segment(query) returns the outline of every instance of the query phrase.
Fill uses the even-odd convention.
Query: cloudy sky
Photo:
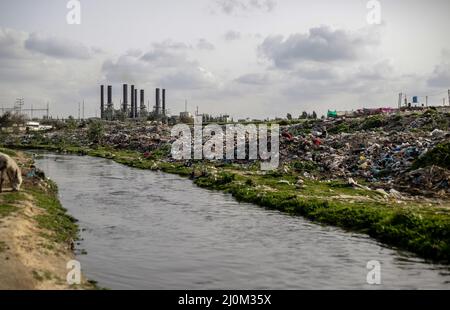
[[[236,118],[247,117],[258,118],[301,114],[302,110],[324,113],[328,109],[353,109],[396,105],[399,92],[421,96],[429,95],[431,104],[439,104],[450,86],[450,42],[448,32],[450,28],[450,1],[446,0],[381,0],[381,25],[369,25],[367,21],[367,0],[128,0],[97,0],[81,1],[81,25],[69,25],[66,20],[68,0],[0,0],[0,105],[10,107],[18,96],[25,98],[25,107],[40,107],[49,102],[52,116],[78,115],[78,102],[85,100],[86,116],[99,115],[99,84],[113,84],[114,104],[120,105],[122,83],[134,84],[146,90],[146,95],[153,105],[154,87],[167,88],[169,109],[175,114],[184,109],[184,101],[188,99],[188,109],[193,111],[197,105],[201,112],[216,114],[227,113]]]

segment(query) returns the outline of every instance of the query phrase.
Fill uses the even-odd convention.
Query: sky
[[[369,0],[128,0],[81,0],[81,24],[68,24],[66,18],[71,9],[67,8],[68,0],[0,0],[0,103],[2,107],[11,107],[17,98],[25,98],[25,108],[50,106],[50,114],[54,117],[78,116],[78,103],[84,100],[86,117],[99,115],[99,85],[113,85],[113,102],[118,109],[122,96],[122,83],[133,84],[146,91],[146,100],[153,107],[155,87],[167,88],[167,104],[172,115],[184,110],[186,99],[191,113],[198,107],[200,113],[228,114],[235,118],[285,117],[288,112],[297,117],[303,111],[323,113],[327,111],[396,106],[399,92],[418,97],[422,103],[428,94],[430,104],[439,105],[450,87],[450,41],[448,37],[450,4],[449,0],[380,0],[381,20],[380,24],[368,24],[367,17],[372,10],[367,7]]]

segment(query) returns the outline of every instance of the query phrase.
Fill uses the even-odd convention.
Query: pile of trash
[[[309,121],[299,124],[284,127],[280,147],[280,157],[284,164],[294,167],[317,167],[312,171],[308,171],[314,178],[325,179],[339,179],[350,180],[361,178],[368,182],[380,184],[389,190],[394,188],[416,194],[435,195],[450,195],[449,177],[450,173],[446,166],[422,167],[416,170],[413,164],[437,146],[450,141],[450,134],[449,129],[450,117],[449,113],[438,113],[434,111],[428,111],[419,115],[396,115],[359,118]]]
[[[167,126],[163,125],[153,126],[149,125],[145,126],[136,125],[131,127],[118,126],[111,127],[104,135],[102,142],[104,144],[119,149],[126,149],[144,152],[152,151],[158,149],[163,144],[170,142],[170,132]]]
[[[99,141],[94,143],[89,136],[88,127],[77,128],[70,130],[58,130],[42,133],[30,133],[12,134],[5,137],[3,143],[6,145],[14,145],[21,144],[22,146],[31,145],[55,145],[62,146],[66,145],[71,146],[90,146],[93,144],[97,144],[105,146],[113,147],[117,149],[125,149],[146,152],[152,151],[157,149],[170,141],[170,131],[168,126],[163,124],[154,125],[150,124],[132,124],[126,125],[122,123],[104,123],[104,130]]]
[[[295,137],[290,140],[285,140],[281,145],[281,158],[285,161],[300,161],[314,162],[319,168],[319,173],[325,177],[362,177],[372,182],[392,180],[401,173],[410,168],[416,159],[446,139],[450,138],[448,134],[404,132],[360,132],[351,134],[343,133],[322,138],[313,134]]]
[[[450,170],[433,165],[429,167],[421,168],[411,171],[407,171],[398,177],[395,182],[398,188],[400,188],[404,191],[413,194],[417,194],[429,196],[446,196],[450,194]]]
[[[449,125],[450,121],[450,114],[428,111],[421,114],[375,116],[352,118],[307,120],[296,124],[282,126],[280,141],[280,167],[284,168],[289,167],[308,177],[323,180],[339,179],[344,180],[354,180],[363,179],[367,182],[375,183],[388,191],[395,188],[411,192],[416,194],[425,193],[436,193],[449,195],[449,170],[444,167],[412,167],[416,161],[438,145],[450,141]],[[170,127],[164,124],[147,122],[137,123],[105,122],[100,141],[91,141],[88,125],[70,130],[56,130],[44,133],[32,133],[14,134],[4,137],[4,145],[31,145],[36,144],[89,146],[95,143],[119,149],[139,151],[146,157],[156,150],[165,149],[175,139],[170,136]],[[232,163],[242,165],[253,164],[250,160],[233,160]],[[173,161],[169,152],[165,152],[162,160]],[[226,146],[224,141],[224,151]]]

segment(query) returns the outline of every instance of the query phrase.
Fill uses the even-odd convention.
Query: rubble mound
[[[450,142],[445,142],[447,143],[442,143],[438,145],[434,148],[422,156],[414,163],[413,168],[417,168],[424,167],[430,165],[437,165],[444,168],[450,169]]]
[[[412,193],[413,194],[419,194],[431,196],[437,195],[440,196],[450,196],[450,170],[448,169],[433,165],[428,167],[418,169],[404,173],[397,178],[396,182],[397,186],[403,191]]]

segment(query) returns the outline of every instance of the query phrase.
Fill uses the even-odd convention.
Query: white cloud
[[[272,0],[216,0],[216,4],[218,5],[222,12],[229,15],[237,13],[244,11],[257,11],[270,12],[274,10],[276,6],[276,1]]]
[[[6,107],[12,104],[16,97],[24,97],[27,109],[31,104],[35,107],[44,107],[46,103],[50,102],[51,111],[54,115],[64,113],[75,114],[74,101],[85,95],[87,97],[94,94],[89,90],[89,85],[94,86],[99,77],[100,73],[96,58],[80,59],[78,55],[62,53],[64,49],[53,49],[54,44],[48,45],[53,48],[47,50],[43,53],[26,48],[26,42],[37,37],[37,35],[32,35],[25,32],[0,27],[0,65],[1,69],[0,74],[0,100]],[[77,42],[66,42],[66,46],[80,46]]]
[[[241,39],[241,33],[237,31],[229,30],[231,31],[226,32],[224,35],[225,40],[230,41],[237,40]]]
[[[199,39],[197,43],[197,48],[201,50],[214,50],[215,48],[215,47],[212,43],[207,40],[203,38],[201,39]]]
[[[265,73],[266,74],[256,73],[252,73],[250,74],[246,74],[241,76],[234,80],[237,82],[243,84],[251,85],[264,86],[268,86],[276,81],[269,74]]]
[[[367,37],[368,33],[362,32],[347,32],[343,30],[334,30],[326,26],[311,28],[308,33],[299,33],[293,34],[286,38],[280,35],[267,37],[259,47],[260,53],[274,63],[277,67],[290,69],[300,62],[307,61],[325,62],[357,60],[368,46],[372,46],[378,44],[378,38],[374,35]]]
[[[24,41],[28,35],[24,32],[14,30],[0,27],[0,56],[2,59],[9,58],[14,58],[25,57],[23,47]]]
[[[440,64],[436,65],[433,72],[427,82],[429,86],[439,88],[450,88],[450,50],[444,49],[442,52],[442,59]]]
[[[116,83],[137,83],[143,85],[147,85],[160,86],[173,89],[199,89],[207,87],[215,87],[216,79],[211,72],[200,66],[198,62],[188,58],[188,50],[186,44],[166,41],[165,43],[153,43],[151,49],[143,53],[142,55],[129,52],[120,56],[116,60],[112,59],[106,60],[102,68],[106,80]]]
[[[59,58],[87,59],[92,58],[92,51],[81,43],[75,42],[65,39],[54,37],[47,37],[36,33],[32,33],[25,42],[25,48],[33,52],[38,52],[48,56]]]
[[[360,66],[359,70],[356,76],[359,79],[374,80],[372,81],[379,80],[387,80],[391,78],[395,73],[394,67],[391,60],[384,60],[379,62],[378,62],[373,65],[369,66]]]

